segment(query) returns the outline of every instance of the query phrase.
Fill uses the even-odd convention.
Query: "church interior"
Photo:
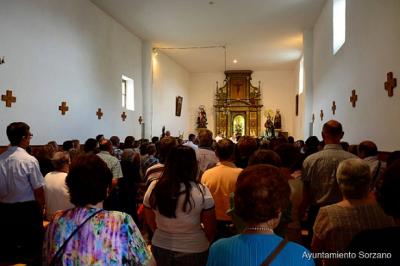
[[[399,96],[394,85],[391,94],[385,88],[385,83],[398,77],[400,53],[397,48],[399,37],[399,1],[347,1],[344,20],[341,47],[334,52],[334,32],[333,1],[254,1],[159,1],[148,3],[141,1],[43,1],[30,1],[1,1],[1,44],[0,57],[3,62],[0,66],[1,118],[0,123],[2,130],[12,121],[26,121],[33,128],[35,135],[31,144],[42,145],[51,140],[61,142],[67,139],[79,139],[83,141],[98,134],[123,136],[132,135],[137,139],[159,136],[163,126],[175,136],[187,138],[188,134],[196,132],[199,107],[203,106],[207,116],[207,128],[216,134],[220,126],[220,114],[229,112],[225,134],[228,138],[233,132],[233,114],[216,98],[218,89],[226,85],[225,71],[252,71],[249,84],[259,89],[259,112],[251,122],[244,112],[246,134],[250,133],[250,123],[257,124],[251,131],[253,136],[263,136],[268,113],[280,111],[283,131],[297,139],[305,139],[311,135],[319,136],[323,123],[331,119],[341,121],[345,132],[344,141],[357,144],[362,139],[372,139],[383,152],[398,149],[397,139],[400,129],[397,125],[399,110]],[[132,106],[121,106],[121,81],[134,87],[127,98]],[[176,98],[181,97],[180,115],[176,113]],[[8,141],[4,133],[0,135],[0,144],[6,146]],[[350,99],[353,89],[357,99],[353,105]],[[64,102],[69,109],[65,112],[59,111]],[[234,98],[245,98],[250,95],[238,95]],[[96,116],[99,109],[102,116]]]
[[[400,151],[400,88],[396,79],[400,78],[400,0],[0,0],[0,213],[10,207],[9,218],[17,209],[20,196],[9,192],[11,186],[19,186],[5,174],[8,155],[13,150],[30,146],[37,151],[55,142],[57,147],[73,141],[83,144],[76,150],[71,146],[77,156],[85,151],[86,140],[100,136],[89,153],[97,153],[102,161],[92,169],[94,179],[97,170],[107,165],[106,171],[110,172],[109,184],[104,185],[104,197],[81,206],[72,201],[77,196],[70,193],[71,208],[101,208],[104,200],[112,200],[112,191],[117,191],[127,173],[121,158],[130,151],[128,162],[137,165],[133,214],[129,218],[135,226],[129,229],[138,240],[134,261],[139,265],[153,265],[151,251],[158,262],[166,255],[160,226],[171,226],[171,218],[177,218],[175,212],[169,216],[159,211],[162,207],[155,195],[161,191],[179,191],[173,196],[176,211],[182,183],[185,183],[186,195],[204,183],[204,191],[199,188],[203,201],[188,200],[182,205],[190,204],[190,211],[202,205],[195,234],[196,242],[181,240],[182,251],[186,247],[199,248],[205,255],[197,252],[198,264],[183,263],[182,265],[240,265],[240,260],[221,263],[222,253],[212,253],[218,250],[207,233],[212,226],[222,231],[236,222],[233,216],[224,221],[214,211],[220,198],[213,191],[206,178],[215,174],[212,169],[225,165],[235,169],[230,174],[236,177],[222,201],[234,215],[241,212],[240,200],[267,193],[246,193],[244,174],[248,179],[266,173],[280,177],[271,183],[262,183],[262,177],[252,180],[260,183],[259,189],[277,186],[275,200],[285,196],[288,203],[295,191],[301,196],[293,209],[299,209],[296,236],[302,240],[288,245],[291,255],[299,257],[300,252],[321,251],[325,208],[336,204],[373,204],[377,226],[394,226],[399,237],[400,218],[375,206],[380,199],[377,190],[384,186],[383,176],[397,176],[399,172],[382,171],[391,152]],[[360,162],[362,149],[359,145],[354,154],[342,151],[330,156],[325,165],[318,165],[317,153],[324,152],[325,147],[339,149],[342,140],[351,146],[364,141],[367,150],[376,143],[375,161],[378,165],[370,168]],[[243,220],[246,225],[239,234],[275,233],[285,218],[285,204],[276,208],[270,218],[258,222]],[[266,153],[256,175],[250,166],[250,153],[243,157],[237,143],[223,142],[237,137],[250,146],[254,143],[253,155],[262,149],[263,142],[273,154]],[[362,169],[366,168],[370,179],[376,181],[370,188],[365,184],[365,193],[353,202],[352,194],[343,189],[352,175],[362,178]],[[293,144],[297,156],[285,170],[292,171],[282,187],[278,187],[287,152],[277,144]],[[13,145],[7,130],[13,122],[22,121],[30,126],[20,141],[23,145]],[[175,159],[176,175],[179,167],[193,167],[184,173],[194,178],[170,187],[159,181],[172,176]],[[97,191],[89,186],[102,183],[96,181],[75,185],[71,180],[78,172],[66,170],[62,185],[68,191],[78,190],[87,185],[87,191]],[[30,201],[20,201],[39,204],[37,189],[45,187],[42,175],[33,185],[28,174]],[[318,137],[312,155],[296,145],[316,135]],[[38,207],[40,232],[50,221],[42,221],[44,204]],[[175,137],[169,149],[175,152],[162,154],[162,145],[168,146],[169,136]],[[331,177],[315,185],[316,171]],[[0,233],[13,224],[0,221]],[[116,161],[120,169],[116,175],[109,163]],[[293,265],[314,265],[312,258]],[[319,202],[319,186],[328,189]],[[209,145],[202,144],[211,130],[212,138]],[[49,243],[46,252],[59,259]],[[313,222],[300,225],[300,216]],[[84,169],[89,164],[73,164],[75,167]],[[274,165],[274,153],[282,157]],[[399,160],[390,163],[400,169]],[[144,154],[138,145],[146,144]],[[116,137],[118,145],[107,139]],[[36,249],[35,260],[41,260]],[[89,220],[104,209],[90,215]],[[263,261],[263,254],[254,265]],[[195,152],[183,146],[191,145]],[[326,241],[327,246],[338,241]],[[145,167],[142,160],[152,164]],[[73,154],[66,160],[71,163]],[[293,215],[291,208],[286,215]]]

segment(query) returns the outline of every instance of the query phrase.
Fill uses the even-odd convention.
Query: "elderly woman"
[[[377,199],[378,203],[387,214],[393,217],[396,223],[395,226],[362,231],[353,238],[347,250],[347,251],[356,253],[360,252],[374,254],[378,253],[383,254],[383,259],[378,259],[371,257],[366,258],[360,257],[354,259],[343,261],[341,265],[351,265],[349,266],[361,265],[365,266],[370,265],[400,265],[400,247],[398,243],[400,236],[400,199],[399,195],[400,185],[400,160],[397,161],[388,167],[383,174],[382,179],[382,183],[376,192]]]
[[[206,264],[209,245],[213,238],[215,233],[215,219],[214,201],[208,188],[197,181],[197,175],[198,169],[195,152],[191,147],[180,145],[171,150],[166,161],[164,170],[159,180],[152,182],[147,190],[144,198],[145,214],[146,222],[154,232],[154,236],[152,240],[152,250],[157,263],[164,266],[169,265],[189,265],[193,266]]]
[[[335,204],[322,207],[319,211],[314,226],[314,234],[311,247],[314,252],[343,252],[350,242],[354,235],[363,230],[381,228],[394,225],[393,219],[385,214],[373,197],[369,196],[369,187],[371,180],[371,176],[370,169],[367,163],[360,159],[354,158],[342,161],[339,165],[337,171],[337,181],[344,200]],[[325,265],[337,265],[339,260],[331,259],[325,259]]]
[[[150,254],[142,237],[132,218],[128,214],[120,212],[102,210],[102,204],[107,195],[112,179],[112,173],[102,159],[95,155],[86,155],[78,158],[71,166],[66,182],[70,196],[70,201],[77,207],[64,211],[57,212],[54,216],[47,229],[44,247],[45,264],[54,265],[148,265],[150,258]]]
[[[305,248],[298,244],[286,241],[274,234],[274,228],[278,225],[281,215],[282,210],[289,204],[290,188],[281,170],[271,165],[260,164],[258,165],[250,166],[241,172],[237,181],[234,199],[237,213],[247,225],[246,229],[240,234],[229,238],[222,239],[214,243],[211,247],[207,265],[214,266],[226,266],[260,265],[267,260],[272,265],[315,265],[309,253]]]

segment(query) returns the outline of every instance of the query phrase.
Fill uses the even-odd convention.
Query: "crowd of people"
[[[370,140],[363,140],[357,145],[349,145],[341,141],[345,132],[338,121],[330,120],[322,127],[322,140],[313,135],[305,141],[282,137],[266,140],[243,136],[235,143],[225,138],[215,140],[210,130],[200,129],[197,135],[191,133],[186,141],[171,136],[168,131],[159,138],[135,140],[133,136],[126,137],[123,143],[117,136],[106,137],[102,135],[87,139],[82,148],[78,140],[68,140],[59,146],[54,140],[38,149],[30,149],[32,134],[28,125],[22,122],[11,123],[6,130],[10,144],[0,157],[0,263],[24,263],[31,265],[256,265],[400,265],[398,242],[400,231],[400,199],[397,195],[400,185],[400,152],[394,152],[384,161],[379,158],[377,145]]]

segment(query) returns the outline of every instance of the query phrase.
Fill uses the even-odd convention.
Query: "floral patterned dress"
[[[85,224],[79,230],[70,240],[67,244],[58,262],[63,265],[146,265],[150,259],[151,256],[141,235],[131,216],[125,213],[114,211],[102,211],[93,217]],[[65,241],[78,226],[99,209],[78,207],[64,211],[57,212],[54,216],[47,229],[44,245],[44,261],[46,265],[50,264],[55,254]]]

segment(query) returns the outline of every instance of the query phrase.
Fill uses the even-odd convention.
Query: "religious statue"
[[[280,111],[278,110],[276,110],[276,114],[274,118],[274,127],[275,129],[279,129],[283,128],[281,126],[281,118]]]
[[[271,121],[273,120],[271,115],[269,112],[267,115],[267,119],[264,126],[265,126],[266,130],[266,135],[269,137],[273,137],[275,136],[275,132],[274,123]]]
[[[207,128],[207,120],[206,113],[204,105],[201,105],[199,108],[198,113],[197,124],[197,128]]]

